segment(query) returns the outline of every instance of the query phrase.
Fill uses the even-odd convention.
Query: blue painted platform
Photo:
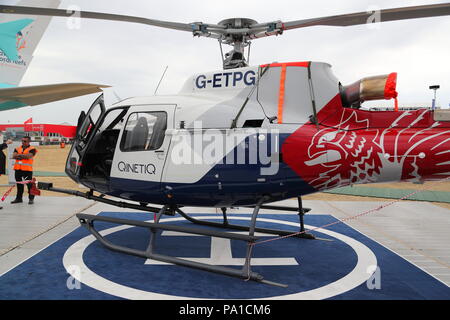
[[[313,232],[321,240],[310,240],[291,238],[257,244],[254,249],[253,260],[264,259],[290,258],[297,264],[279,265],[254,265],[252,270],[261,274],[268,280],[286,284],[289,288],[281,288],[173,265],[156,265],[146,264],[146,259],[109,251],[96,241],[91,241],[87,230],[80,227],[13,269],[0,277],[0,299],[125,299],[129,298],[156,299],[196,298],[201,299],[266,299],[270,298],[293,299],[436,299],[450,299],[450,288],[396,254],[343,223],[331,226],[327,232]],[[210,258],[212,242],[209,237],[181,235],[162,235],[157,242],[158,252],[184,258]],[[114,243],[145,250],[150,231],[136,227],[130,227],[110,233],[107,237]],[[257,226],[298,231],[297,216],[288,214],[261,214]],[[337,220],[329,215],[308,215],[305,222],[308,226],[315,227],[331,223]],[[149,220],[149,213],[103,212],[99,215],[141,220]],[[245,257],[246,243],[232,240],[230,244],[233,259]],[[230,214],[230,223],[247,224],[250,214]],[[116,225],[97,222],[97,230],[115,231]],[[184,220],[170,217],[163,219],[171,223],[193,226]],[[214,214],[197,214],[193,216],[214,220],[220,217]],[[74,278],[65,269],[78,259],[85,265],[71,265]],[[372,269],[363,264],[372,262],[376,262]],[[341,293],[335,294],[338,286],[344,288]],[[261,238],[261,240],[270,239],[274,236]]]

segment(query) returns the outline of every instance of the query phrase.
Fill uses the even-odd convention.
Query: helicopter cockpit
[[[106,111],[101,95],[94,103],[86,115],[82,114],[79,123],[77,135],[66,165],[66,173],[74,180],[90,188],[105,192],[111,191],[111,176],[121,175],[129,178],[134,174],[138,175],[138,171],[144,168],[135,161],[152,161],[151,164],[145,164],[146,176],[151,180],[159,181],[165,157],[165,150],[168,146],[168,141],[165,137],[168,122],[173,120],[173,115],[169,112],[175,107],[170,105],[164,106],[134,106],[131,110],[129,106],[122,106],[114,107]]]

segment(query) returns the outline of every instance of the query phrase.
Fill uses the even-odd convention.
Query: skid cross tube
[[[310,208],[303,208],[302,203],[301,197],[299,195],[298,200],[299,206],[298,208],[282,206],[264,205],[260,205],[258,210],[260,209],[264,209],[281,211],[285,211],[298,212],[299,216],[300,224],[300,229],[301,233],[283,230],[266,228],[255,227],[254,231],[264,233],[277,235],[282,236],[286,236],[293,235],[293,237],[301,238],[306,239],[315,239],[314,235],[305,232],[304,223],[304,214],[310,211]],[[246,226],[230,224],[227,219],[226,208],[221,208],[224,218],[222,223],[213,222],[196,219],[183,212],[180,208],[174,209],[183,217],[187,220],[195,224],[213,227],[244,231],[250,231],[250,227]],[[256,208],[256,206],[242,206],[248,208]]]
[[[250,227],[241,225],[237,225],[226,223],[220,223],[201,220],[192,217],[187,214],[180,209],[175,209],[179,214],[187,220],[195,224],[213,227],[229,229],[235,230],[246,231],[250,231]],[[279,235],[281,236],[288,235],[295,233],[296,232],[290,232],[285,230],[271,229],[265,228],[255,227],[255,231],[263,233]]]

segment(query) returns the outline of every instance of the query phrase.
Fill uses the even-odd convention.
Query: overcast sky
[[[168,66],[166,75],[157,94],[172,94],[178,92],[187,78],[194,73],[221,70],[220,50],[217,40],[202,38],[193,38],[190,33],[130,23],[93,20],[82,20],[80,29],[69,29],[65,18],[53,18],[20,85],[35,85],[68,82],[86,82],[112,85],[120,99],[132,96],[152,95],[164,70]],[[365,25],[349,27],[315,27],[286,31],[282,36],[259,39],[252,44],[250,64],[255,65],[272,62],[309,61],[321,61],[330,63],[335,74],[343,84],[348,84],[367,76],[398,72],[399,105],[432,101],[432,92],[428,89],[429,85],[439,84],[438,101],[441,106],[448,107],[450,100],[450,62],[450,16],[384,23],[373,29]],[[242,0],[210,1],[194,0],[186,1],[166,0],[162,1],[140,0],[63,0],[60,9],[75,5],[83,10],[139,16],[156,19],[188,23],[198,21],[213,23],[232,17],[246,17],[262,22],[278,20],[287,21],[332,15],[365,11],[375,8],[386,8],[439,3],[444,1],[428,1],[384,0],[378,1],[356,0],[335,1],[329,0],[301,1],[246,1]],[[75,123],[81,110],[86,110],[97,95],[90,95],[45,105],[0,112],[1,122],[21,123],[30,117],[37,123]],[[107,104],[115,103],[116,97],[109,89],[106,94]],[[0,0],[3,4],[17,4],[12,0]]]

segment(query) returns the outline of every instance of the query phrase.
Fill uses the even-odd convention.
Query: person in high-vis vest
[[[37,152],[36,148],[30,145],[31,140],[29,136],[22,138],[22,145],[14,150],[13,157],[15,160],[14,168],[15,172],[15,178],[16,182],[31,181],[33,174],[33,159]],[[22,199],[24,191],[24,183],[17,183],[17,194],[15,199],[11,203],[21,203],[24,201]],[[34,204],[34,195],[31,194],[30,191],[32,187],[32,183],[27,183],[28,190],[29,196],[29,204]]]
[[[12,144],[12,140],[8,140],[4,143],[0,144],[0,176],[6,173],[6,157],[2,150],[6,149],[8,146],[8,144]],[[0,205],[0,209],[3,209],[2,205],[1,207]]]

